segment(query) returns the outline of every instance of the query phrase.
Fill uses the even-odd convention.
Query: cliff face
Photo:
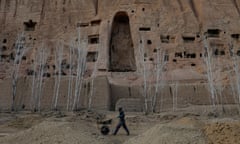
[[[0,26],[1,30],[0,34],[1,50],[1,61],[6,63],[11,62],[10,55],[14,50],[14,45],[18,34],[24,32],[25,42],[31,48],[26,57],[26,63],[30,63],[33,59],[35,50],[39,48],[40,43],[45,43],[49,49],[55,49],[55,44],[60,41],[68,45],[77,39],[77,28],[79,28],[82,38],[88,38],[88,51],[97,52],[99,57],[98,69],[105,70],[111,69],[111,65],[118,65],[118,61],[124,61],[124,56],[121,60],[121,51],[114,52],[112,53],[116,59],[109,59],[112,49],[110,45],[110,41],[121,41],[127,43],[129,48],[133,49],[129,57],[132,69],[140,69],[139,62],[140,58],[138,51],[141,39],[142,39],[146,53],[144,58],[150,63],[155,61],[155,49],[159,47],[167,50],[169,63],[168,69],[173,69],[189,67],[189,63],[193,63],[193,69],[201,67],[201,61],[200,55],[203,49],[202,42],[205,33],[216,34],[211,43],[221,46],[227,54],[228,48],[228,44],[233,41],[237,43],[240,32],[239,28],[240,2],[236,0],[227,1],[223,0],[156,0],[152,1],[144,0],[117,0],[113,1],[109,0],[93,0],[89,1],[81,0],[33,0],[0,0]],[[124,33],[116,36],[115,40],[112,34],[115,15],[119,12],[125,12],[119,19],[126,17],[130,21],[127,23],[130,30],[129,37],[131,42],[125,42],[128,37],[124,38]],[[182,58],[178,60],[177,53],[184,56],[188,53],[195,53],[195,58],[191,59]],[[117,27],[121,26],[121,21]],[[10,60],[5,61],[8,57]]]
[[[174,81],[190,81],[194,83],[206,81],[205,75],[207,72],[203,58],[206,53],[206,46],[211,48],[211,53],[218,61],[217,66],[221,67],[221,76],[213,79],[229,82],[226,71],[231,65],[231,58],[235,55],[239,55],[240,35],[240,1],[236,0],[129,0],[0,0],[0,63],[1,67],[0,72],[0,79],[3,80],[11,77],[11,74],[14,68],[17,50],[16,46],[20,43],[16,41],[19,37],[27,49],[22,58],[21,65],[19,69],[19,77],[24,77],[31,76],[38,72],[34,68],[35,64],[41,48],[45,49],[47,56],[45,61],[46,69],[44,72],[45,76],[50,77],[61,74],[65,76],[71,75],[68,68],[72,65],[70,61],[70,47],[82,40],[81,43],[88,44],[84,47],[87,51],[87,64],[85,73],[85,77],[91,77],[92,73],[96,71],[96,75],[107,75],[111,84],[141,84],[143,77],[142,72],[144,69],[151,75],[148,79],[152,81],[157,81],[152,73],[160,61],[166,63],[162,71],[165,80]],[[56,52],[58,52],[62,46],[61,72],[57,71],[57,64],[55,60]],[[78,61],[72,56],[74,61]],[[212,70],[217,71],[217,68]]]

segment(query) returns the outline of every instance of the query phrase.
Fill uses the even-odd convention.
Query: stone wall
[[[17,110],[32,110],[37,109],[40,103],[40,108],[42,110],[49,110],[54,109],[54,91],[55,79],[47,79],[43,81],[42,93],[39,100],[40,102],[39,104],[37,100],[36,106],[34,108],[34,98],[32,95],[32,81],[31,77],[26,78],[20,78],[18,81],[17,86],[16,99],[13,107]],[[106,77],[101,77],[101,76],[94,79],[94,85],[91,109],[102,109],[106,110],[109,109],[110,101],[109,88],[108,81]],[[0,110],[10,110],[12,105],[12,83],[11,79],[9,79],[0,82],[1,93],[0,94]],[[60,110],[67,110],[69,78],[64,76],[61,80],[60,85],[59,94],[56,108]],[[92,89],[90,83],[93,81],[88,80],[83,83],[81,93],[79,96],[79,101],[77,101],[78,109],[87,109],[89,102],[90,92]],[[69,102],[70,102],[69,106],[70,110],[74,100],[75,88],[75,79],[73,79],[73,83],[72,96]],[[37,97],[38,92],[34,95],[37,99],[40,97]],[[40,89],[35,89],[36,90]]]
[[[129,86],[109,84],[107,77],[101,76],[96,78],[93,82],[94,86],[92,96],[92,102],[91,109],[115,110],[119,107],[124,107],[125,110],[130,111],[143,111],[144,107],[143,86]],[[211,105],[211,97],[208,88],[208,84],[169,84],[159,89],[159,93],[156,97],[156,105],[154,109],[157,112],[171,110],[176,110],[179,108],[184,108],[195,105]],[[32,80],[29,76],[28,78],[22,78],[18,80],[16,99],[14,105],[15,109],[20,110],[34,110],[34,101],[32,95]],[[41,110],[47,110],[54,109],[54,79],[45,79],[43,85],[42,94],[40,100],[40,106]],[[10,110],[12,103],[12,87],[11,82],[13,82],[9,79],[0,83],[1,90],[0,97],[0,110]],[[68,86],[69,78],[64,76],[61,80],[60,86],[59,97],[57,103],[57,109],[63,110],[67,110],[68,94]],[[92,79],[88,79],[90,80],[85,81],[82,88],[78,103],[78,109],[87,109],[89,102],[89,97],[91,94]],[[232,92],[230,86],[225,86],[222,93],[222,96],[218,95],[216,97],[216,104],[236,104],[236,99],[232,96]],[[148,108],[151,109],[151,105],[152,99],[155,93],[155,88],[153,87],[147,93],[147,98]],[[69,103],[73,103],[75,83],[74,78],[73,83],[73,96]]]
[[[191,106],[204,105],[212,105],[212,102],[208,84],[169,84],[171,85],[166,85],[159,90],[159,94],[156,97],[156,105],[154,109],[155,112],[167,111],[176,110],[180,108],[186,108]],[[122,107],[127,110],[132,111],[142,111],[145,109],[143,93],[143,87],[135,86],[130,87],[122,86],[111,85],[111,89],[112,107],[113,109],[117,109],[118,107]],[[216,96],[216,105],[227,104],[233,104],[237,103],[236,99],[233,97],[231,89],[228,85],[223,90],[222,97],[218,93]],[[151,107],[152,98],[156,92],[154,86],[148,93],[147,102],[149,110],[153,109]]]

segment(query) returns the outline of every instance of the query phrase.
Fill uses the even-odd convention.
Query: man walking
[[[123,126],[123,127],[127,133],[128,136],[130,134],[125,122],[125,115],[123,109],[121,107],[117,110],[119,110],[119,114],[118,119],[119,117],[119,122],[113,134],[114,135],[116,135],[120,127]]]

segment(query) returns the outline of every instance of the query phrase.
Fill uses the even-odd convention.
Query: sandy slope
[[[132,135],[127,136],[124,130],[120,129],[118,135],[114,136],[113,135],[103,136],[100,132],[96,123],[98,119],[106,119],[113,118],[118,113],[106,112],[103,114],[92,112],[81,112],[79,113],[51,113],[38,115],[29,113],[27,114],[0,114],[0,144],[123,144],[121,143],[128,144],[237,144],[240,140],[240,121],[238,117],[232,118],[234,117],[212,117],[187,114],[172,113],[158,114],[146,116],[142,114],[131,113],[127,113],[127,124]],[[117,123],[117,119],[113,119],[113,123],[110,127],[112,131]]]
[[[19,116],[2,125],[1,129],[7,131],[11,129],[15,128],[16,132],[12,132],[8,135],[0,138],[0,143],[3,144],[60,144],[83,144],[92,143],[101,144],[106,143],[104,139],[100,138],[103,137],[95,132],[99,132],[94,124],[93,125],[92,119],[82,120],[80,116],[74,115],[68,115],[68,116],[60,114],[56,114],[45,116],[42,115],[37,118],[33,119],[32,114],[26,114],[28,115]],[[30,128],[25,125],[32,125]]]
[[[100,144],[104,142],[97,141],[97,139],[85,132],[86,128],[81,128],[77,129],[73,124],[65,122],[53,122],[45,121],[29,129],[20,132],[16,134],[11,135],[0,140],[0,143],[9,144],[16,144],[16,142],[19,144],[56,144],[60,143],[65,144],[69,144],[92,143]]]
[[[205,144],[206,142],[204,135],[200,128],[202,124],[195,120],[190,118],[183,118],[177,121],[165,124],[159,124],[142,134],[129,140],[123,144],[172,144]]]

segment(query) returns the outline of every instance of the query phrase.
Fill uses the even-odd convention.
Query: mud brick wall
[[[17,111],[18,110],[33,110],[34,102],[33,103],[32,90],[32,80],[29,76],[28,78],[18,80],[17,87],[16,99],[14,105]],[[109,93],[109,87],[108,83],[107,78],[103,76],[104,77],[97,77],[94,81],[94,88],[92,100],[92,108],[95,109],[109,109],[110,102]],[[54,103],[54,79],[46,79],[45,81],[44,79],[42,93],[40,100],[40,106],[41,110],[49,110],[53,109]],[[0,110],[9,110],[11,109],[12,101],[12,86],[11,82],[12,82],[9,78],[8,80],[0,82]],[[67,108],[68,88],[68,84],[69,78],[66,77],[61,79],[60,87],[59,91],[59,95],[57,103],[57,109],[62,110],[66,110]],[[80,94],[78,103],[79,109],[84,109],[88,108],[89,95],[90,95],[89,87],[90,81],[85,81],[82,86],[81,94]],[[74,83],[73,86],[73,94],[71,102],[72,100],[73,102],[74,90]]]

